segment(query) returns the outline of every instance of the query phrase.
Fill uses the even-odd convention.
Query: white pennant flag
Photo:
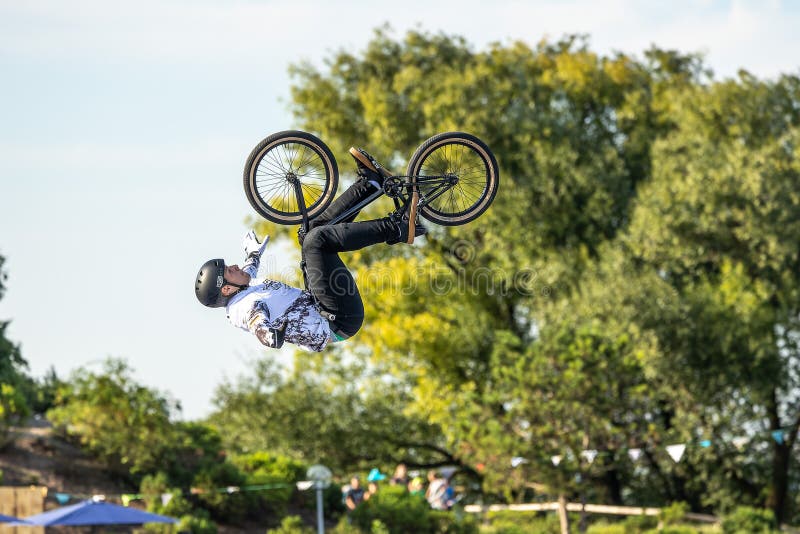
[[[598,453],[598,451],[596,450],[585,450],[581,452],[581,456],[590,464],[592,464]]]
[[[562,459],[562,456],[560,455],[555,455],[551,457],[551,460],[554,466],[558,466],[560,463]]]
[[[162,507],[163,506],[167,506],[172,499],[174,494],[170,493],[164,493],[166,494],[161,494]]]
[[[665,447],[667,451],[670,456],[676,463],[680,461],[684,453],[686,446],[685,444],[676,444]]]
[[[511,460],[511,466],[515,468],[522,464],[527,463],[528,463],[528,460],[522,457],[512,457]]]
[[[732,439],[732,444],[738,449],[740,449],[744,447],[744,445],[750,440],[746,437],[737,437]]]
[[[628,454],[632,461],[636,462],[640,458],[642,454],[642,450],[638,448],[632,448],[634,449],[629,449]]]

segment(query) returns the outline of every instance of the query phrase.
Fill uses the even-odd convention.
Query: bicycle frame
[[[402,203],[398,200],[401,196],[400,191],[405,190],[412,191],[416,190],[419,194],[419,200],[418,207],[423,207],[443,194],[459,181],[456,176],[449,175],[439,176],[392,176],[386,177],[386,181],[393,184],[397,182],[394,188],[384,188],[378,190],[357,204],[331,220],[328,224],[336,224],[347,219],[380,197],[386,195],[394,200],[396,210],[401,211],[405,209],[410,201],[411,195],[406,195]],[[302,224],[304,231],[308,231],[308,217],[299,179],[292,182],[300,211],[303,219]],[[419,185],[433,186],[425,196],[419,192]],[[412,177],[414,181],[406,181]]]

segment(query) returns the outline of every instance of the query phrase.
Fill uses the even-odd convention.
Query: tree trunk
[[[785,442],[779,443],[776,441],[773,448],[772,475],[772,479],[766,502],[766,506],[773,510],[778,526],[783,522],[788,488],[788,476],[791,458],[789,446]]]
[[[779,526],[783,521],[786,505],[786,498],[788,490],[789,477],[788,477],[791,459],[791,451],[795,442],[797,430],[796,431],[797,420],[787,440],[786,435],[782,433],[779,440],[773,436],[772,478],[765,505],[772,510]],[[777,391],[773,388],[766,404],[768,418],[772,429],[780,431],[782,427],[778,409]]]

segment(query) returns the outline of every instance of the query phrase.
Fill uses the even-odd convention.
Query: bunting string
[[[218,488],[191,488],[187,491],[181,490],[174,492],[164,493],[160,495],[162,505],[166,506],[175,495],[231,494],[243,492],[262,491],[297,487],[300,491],[308,489],[305,481],[296,483],[284,483],[264,484],[241,486],[230,486]],[[52,494],[55,499],[60,505],[64,505],[73,500],[99,499],[104,500],[108,499],[120,501],[124,506],[128,506],[133,501],[145,499],[146,495],[138,493],[92,495],[61,492],[56,492]]]
[[[778,445],[784,445],[794,427],[785,427],[758,433],[750,437],[738,436],[728,440],[718,439],[713,440],[707,438],[696,440],[691,440],[684,443],[673,443],[663,447],[666,453],[675,463],[679,463],[683,457],[688,446],[697,445],[701,448],[708,448],[717,443],[729,442],[736,448],[740,450],[746,445],[760,436],[764,437],[767,433]],[[599,457],[616,454],[616,451],[603,451],[595,449],[585,449],[580,452],[580,458],[590,465]],[[631,448],[626,450],[631,461],[636,462],[640,459],[643,453],[643,448]],[[565,458],[573,458],[571,453],[552,455],[550,459],[553,466],[558,467]],[[529,459],[519,456],[511,457],[511,466],[515,468],[525,463],[529,463]]]

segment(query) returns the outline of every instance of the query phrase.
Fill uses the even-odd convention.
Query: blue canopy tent
[[[0,523],[7,523],[12,522],[20,524],[27,524],[24,520],[11,516],[0,514]]]
[[[86,526],[109,525],[136,525],[148,523],[177,523],[176,519],[170,517],[147,512],[136,509],[95,500],[87,500],[76,504],[59,508],[25,518],[23,524],[34,526]]]

